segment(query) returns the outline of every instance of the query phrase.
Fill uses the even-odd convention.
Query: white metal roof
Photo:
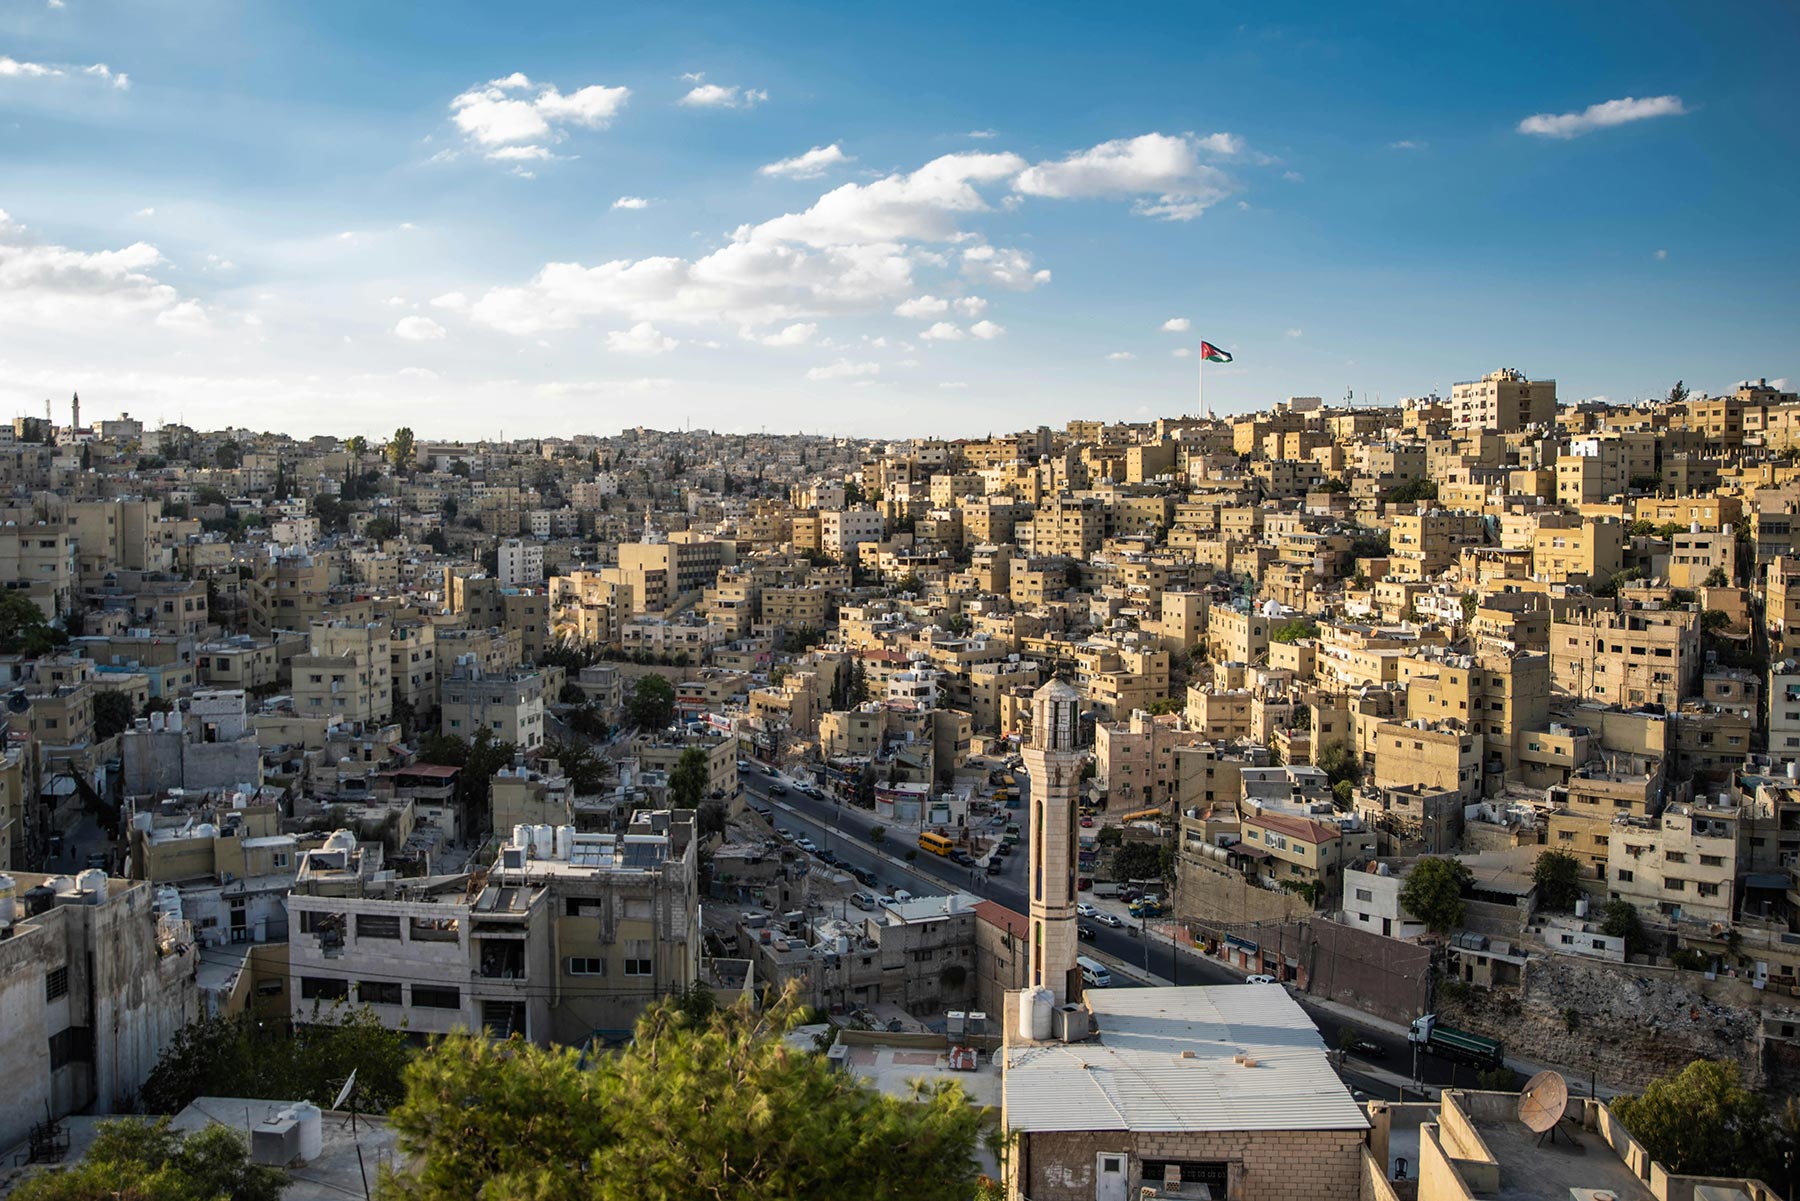
[[[1097,1041],[1027,1044],[1009,1048],[1004,1088],[1007,1122],[1012,1129],[1026,1131],[1130,1130],[1134,1131],[1359,1130],[1369,1126],[1363,1111],[1330,1067],[1318,1029],[1285,990],[1274,985],[1229,985],[1200,987],[1090,990],[1086,996],[1100,1032]],[[1241,1053],[1256,1061],[1254,1068],[1235,1061]]]

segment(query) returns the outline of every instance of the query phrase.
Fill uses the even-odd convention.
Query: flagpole
[[[1204,345],[1203,340],[1202,349],[1196,354],[1199,360],[1198,373],[1198,382],[1200,415],[1203,420],[1208,417],[1204,395],[1204,371],[1205,357],[1203,349]]]

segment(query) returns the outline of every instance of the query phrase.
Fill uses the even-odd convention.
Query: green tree
[[[1533,876],[1542,908],[1563,911],[1572,910],[1582,891],[1579,883],[1580,873],[1580,861],[1576,856],[1558,849],[1549,849],[1540,854],[1534,865]]]
[[[62,1171],[42,1173],[26,1178],[12,1194],[14,1201],[277,1201],[288,1181],[281,1169],[250,1163],[245,1139],[234,1129],[216,1124],[186,1136],[172,1129],[171,1120],[166,1117],[153,1121],[134,1117],[101,1123],[91,1148],[78,1164]]]
[[[640,730],[661,730],[673,722],[675,693],[673,685],[664,677],[653,672],[640,677],[634,686],[625,706],[627,722]]]
[[[52,649],[59,641],[58,632],[46,622],[43,611],[29,597],[18,591],[0,591],[0,653],[11,654],[41,655]]]
[[[709,781],[708,759],[706,751],[696,747],[690,747],[682,752],[669,776],[668,785],[668,795],[671,806],[679,808],[697,808],[706,794]]]
[[[129,697],[123,693],[111,692],[101,692],[93,697],[93,734],[96,741],[104,741],[130,728],[133,718],[133,707]]]
[[[1725,569],[1721,566],[1713,568],[1703,582],[1703,587],[1729,587],[1730,581]]]
[[[1387,501],[1394,503],[1407,504],[1425,500],[1436,500],[1439,492],[1438,484],[1435,480],[1417,479],[1403,482],[1391,489],[1387,495]]]
[[[368,522],[363,529],[363,537],[376,542],[386,541],[398,537],[401,532],[401,527],[398,521],[389,517],[378,517]]]
[[[1324,746],[1316,760],[1316,766],[1325,772],[1333,784],[1347,781],[1354,785],[1361,780],[1362,766],[1359,759],[1346,743],[1337,741]]]
[[[1273,628],[1268,635],[1270,641],[1286,644],[1296,643],[1304,639],[1316,637],[1318,633],[1318,626],[1313,622],[1303,617],[1296,617]]]
[[[242,449],[235,441],[227,441],[219,446],[215,452],[214,459],[215,465],[222,469],[234,469],[241,465],[242,459]]]
[[[395,432],[387,445],[387,456],[397,472],[404,473],[411,467],[415,456],[416,447],[414,434],[410,427],[400,427]]]
[[[351,437],[345,441],[345,449],[351,457],[353,464],[360,466],[362,458],[367,454],[368,445],[367,438],[360,434]]]
[[[1742,1083],[1738,1064],[1727,1060],[1694,1060],[1679,1072],[1653,1081],[1641,1095],[1616,1097],[1611,1104],[1614,1113],[1652,1158],[1677,1175],[1736,1176],[1753,1170],[1763,1161],[1768,1114],[1764,1101]]]
[[[1689,390],[1685,385],[1684,380],[1679,380],[1670,388],[1665,401],[1670,404],[1680,404],[1685,402],[1690,395]]]
[[[1644,939],[1643,926],[1635,908],[1630,902],[1620,899],[1608,901],[1603,912],[1601,927],[1603,934],[1624,939],[1627,955],[1641,950]]]
[[[1466,909],[1463,891],[1473,880],[1473,875],[1459,859],[1430,856],[1421,859],[1409,870],[1399,895],[1401,905],[1434,932],[1444,933],[1461,923]]]
[[[1145,842],[1134,842],[1120,846],[1113,856],[1112,863],[1114,877],[1121,880],[1141,880],[1160,879],[1163,875],[1162,858],[1156,845]]]
[[[592,796],[598,794],[604,786],[607,776],[605,766],[591,748],[580,743],[551,740],[545,743],[543,750],[545,756],[554,760],[562,773],[569,781],[576,796]]]
[[[1703,633],[1714,634],[1729,628],[1732,623],[1730,615],[1724,611],[1713,609],[1709,609],[1702,612],[1700,624]]]
[[[875,845],[879,845],[885,841],[888,833],[887,828],[883,825],[876,825],[871,827],[868,833],[868,839],[871,844]]]
[[[478,1198],[566,1198],[572,1201],[680,1201],[700,1197],[769,1201],[840,1196],[847,1179],[873,1201],[960,1201],[974,1194],[982,1114],[955,1084],[922,1085],[910,1100],[895,1099],[864,1086],[851,1074],[836,1072],[820,1054],[794,1051],[781,1039],[803,1016],[791,990],[759,1013],[748,1002],[696,1015],[682,998],[664,998],[640,1017],[633,1042],[622,1052],[586,1063],[574,1048],[548,1050],[515,1040],[503,1044],[459,1032],[434,1045],[409,1069],[407,1099],[389,1118],[404,1151],[416,1157],[416,1171],[384,1177],[384,1190],[402,1201],[474,1201]]]
[[[168,1045],[142,1089],[144,1107],[154,1112],[175,1113],[200,1096],[240,1095],[311,1100],[326,1106],[353,1070],[357,1073],[356,1097],[359,1109],[379,1113],[401,1099],[402,1071],[411,1054],[404,1033],[384,1027],[371,1009],[340,1007],[316,1013],[311,1021],[291,1028],[285,1023],[261,1023],[249,1014],[200,1019],[183,1028]]]

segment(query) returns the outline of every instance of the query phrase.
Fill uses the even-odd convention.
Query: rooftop
[[[1009,1046],[1005,1088],[1007,1121],[1015,1131],[1366,1130],[1367,1118],[1329,1064],[1319,1031],[1284,989],[1263,985],[1217,986],[1094,990],[1085,997],[1098,1029],[1098,1039],[1075,1043],[1028,1043]]]

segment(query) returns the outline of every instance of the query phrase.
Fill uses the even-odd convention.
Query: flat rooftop
[[[1538,1136],[1516,1120],[1477,1118],[1472,1124],[1499,1165],[1499,1190],[1483,1196],[1498,1201],[1568,1201],[1574,1188],[1604,1190],[1620,1201],[1655,1201],[1654,1195],[1623,1163],[1599,1133],[1582,1130],[1569,1120],[1558,1125],[1554,1142],[1547,1138],[1539,1146]]]

